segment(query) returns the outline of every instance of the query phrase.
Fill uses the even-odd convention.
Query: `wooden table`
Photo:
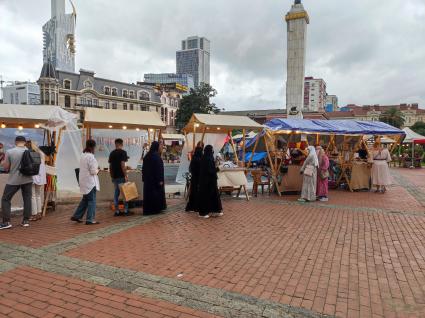
[[[356,190],[367,189],[371,188],[370,187],[371,167],[369,166],[371,165],[366,162],[362,161],[353,161],[352,165],[350,183],[351,189]]]
[[[284,174],[281,174],[282,178],[282,180],[279,185],[279,190],[281,193],[290,192],[301,192],[302,188],[303,180],[303,176],[300,172],[300,171],[302,167],[301,165],[290,165],[286,168],[288,168],[288,172]]]

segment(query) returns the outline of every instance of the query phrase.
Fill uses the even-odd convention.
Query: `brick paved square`
[[[423,170],[410,170],[394,169],[395,184],[386,194],[332,191],[329,203],[302,204],[295,202],[296,196],[261,196],[248,202],[229,198],[224,200],[225,217],[204,220],[183,211],[184,202],[173,201],[170,213],[150,218],[136,216],[129,218],[113,218],[105,205],[99,207],[101,226],[93,228],[67,221],[74,206],[60,207],[58,211],[27,229],[17,228],[0,233],[0,292],[5,303],[0,302],[0,315],[23,316],[31,308],[44,312],[49,308],[52,316],[61,314],[60,310],[68,309],[67,315],[99,315],[120,317],[117,311],[121,305],[132,306],[133,300],[144,303],[145,298],[155,308],[147,317],[167,316],[174,317],[203,317],[209,314],[225,317],[318,317],[322,314],[339,317],[425,317],[425,193],[421,190],[425,179]],[[52,300],[32,299],[33,286],[38,289],[46,288],[53,295]],[[116,306],[106,312],[100,310],[106,298]],[[81,289],[86,299],[84,304],[73,307]],[[68,295],[68,299],[61,299],[61,293]]]
[[[216,316],[188,308],[160,301],[126,293],[110,288],[88,283],[83,281],[41,271],[26,267],[21,267],[0,275],[0,316],[17,317],[111,317],[134,318],[132,317],[159,318],[192,318],[197,317],[212,318]]]

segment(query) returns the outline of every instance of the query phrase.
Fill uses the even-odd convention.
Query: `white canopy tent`
[[[425,136],[423,136],[417,133],[410,129],[410,128],[407,127],[402,130],[406,133],[406,136],[403,142],[404,143],[425,143]]]
[[[54,168],[48,170],[55,175],[48,184],[47,189],[47,196],[43,213],[45,213],[46,204],[48,199],[55,195],[57,190],[64,190],[69,191],[75,190],[78,186],[75,177],[74,168],[78,166],[79,158],[81,151],[81,132],[78,128],[77,123],[78,115],[69,112],[57,106],[43,105],[26,105],[4,104],[0,106],[0,128],[13,128],[22,131],[25,129],[44,129],[47,135],[47,141],[49,146],[52,142],[55,146],[57,151],[50,158],[49,165]]]

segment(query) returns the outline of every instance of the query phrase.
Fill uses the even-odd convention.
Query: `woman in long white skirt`
[[[371,153],[373,162],[371,174],[372,180],[372,185],[377,187],[375,193],[386,193],[386,187],[392,184],[392,180],[388,165],[391,160],[391,156],[388,149],[382,147],[379,142],[375,142],[374,146]]]

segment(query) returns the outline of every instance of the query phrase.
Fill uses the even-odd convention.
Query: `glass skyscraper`
[[[194,84],[197,88],[201,82],[210,84],[210,41],[204,37],[192,36],[182,41],[182,49],[176,52],[176,62],[177,74],[189,74],[193,76]]]
[[[145,83],[154,84],[168,84],[177,83],[187,87],[189,92],[191,91],[189,90],[194,88],[194,80],[192,75],[188,74],[161,73],[157,74],[150,73],[144,75],[144,81]]]

